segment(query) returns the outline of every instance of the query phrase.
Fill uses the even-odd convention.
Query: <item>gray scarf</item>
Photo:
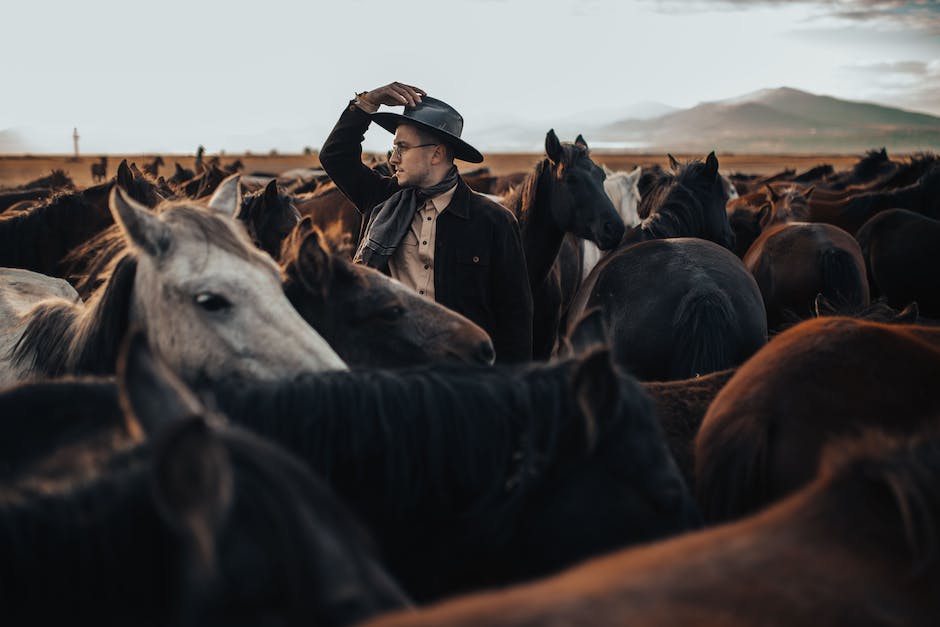
[[[425,188],[404,188],[391,196],[372,211],[353,261],[375,268],[382,268],[395,251],[407,232],[417,212],[428,200],[446,191],[457,184],[458,174],[456,166],[453,166],[441,182],[433,186]]]

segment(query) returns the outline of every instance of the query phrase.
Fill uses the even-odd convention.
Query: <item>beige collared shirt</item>
[[[429,299],[434,300],[434,256],[436,232],[436,219],[451,201],[457,188],[455,184],[452,188],[428,200],[416,213],[409,230],[389,260],[389,269],[392,277]]]

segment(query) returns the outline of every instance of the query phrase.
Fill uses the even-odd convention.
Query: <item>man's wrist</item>
[[[361,92],[356,95],[354,102],[355,105],[366,113],[374,113],[378,111],[379,106],[371,102],[366,96],[369,92]]]

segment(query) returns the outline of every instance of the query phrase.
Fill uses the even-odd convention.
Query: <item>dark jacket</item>
[[[452,200],[437,218],[436,243],[434,254],[434,289],[437,302],[465,316],[483,328],[492,338],[498,363],[529,361],[532,356],[532,328],[533,306],[518,223],[506,208],[471,190],[461,178]],[[362,224],[367,224],[375,208],[401,189],[394,178],[382,176],[363,164],[361,145],[370,122],[370,116],[350,102],[323,146],[320,155],[320,163],[334,182],[363,215]],[[388,262],[377,268],[389,275]]]

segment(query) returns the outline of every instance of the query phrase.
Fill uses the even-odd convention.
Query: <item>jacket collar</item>
[[[466,220],[470,218],[469,211],[469,203],[470,189],[461,177],[458,176],[458,184],[451,201],[443,211],[454,214],[456,216]]]

